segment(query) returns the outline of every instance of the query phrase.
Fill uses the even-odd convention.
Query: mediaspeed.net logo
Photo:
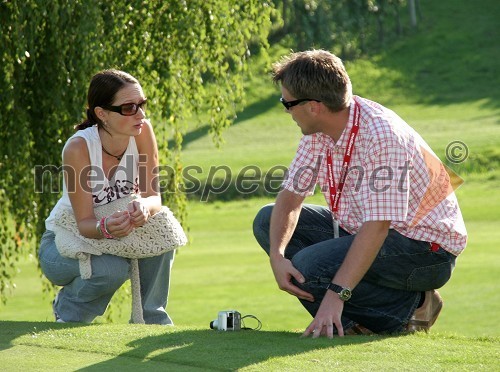
[[[411,227],[417,225],[427,214],[441,203],[464,183],[464,180],[449,167],[444,164],[430,149],[423,146],[420,148],[429,178],[429,183],[425,193],[418,207],[416,214],[411,223]],[[446,158],[454,164],[458,164],[466,160],[468,156],[468,148],[464,142],[458,141],[453,141],[446,147]]]

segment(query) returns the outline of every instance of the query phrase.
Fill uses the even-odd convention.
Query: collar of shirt
[[[354,116],[354,109],[356,101],[357,96],[353,96],[350,103],[349,112],[349,116],[347,124],[342,133],[340,137],[336,142],[329,136],[323,133],[318,133],[314,135],[319,143],[323,144],[326,148],[330,148],[334,151],[334,156],[337,157],[339,153],[343,156],[342,150],[345,150],[353,124]]]

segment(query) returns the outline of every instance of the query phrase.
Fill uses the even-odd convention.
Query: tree
[[[324,0],[273,0],[276,8],[280,13],[283,19],[283,27],[273,30],[272,40],[284,40],[293,49],[303,50],[313,47],[331,49],[343,58],[350,59],[354,58],[361,54],[383,46],[387,40],[389,35],[395,34],[399,36],[402,31],[400,16],[400,10],[404,6],[405,0],[338,0],[334,1]],[[386,32],[393,27],[396,32]]]
[[[117,0],[110,2],[74,0],[5,0],[0,3],[0,56],[2,63],[0,69],[0,223],[0,291],[3,302],[12,279],[17,260],[28,241],[38,241],[44,229],[44,220],[60,195],[61,179],[58,169],[63,144],[73,131],[73,125],[83,120],[87,87],[92,75],[101,69],[113,67],[128,71],[140,80],[149,98],[151,114],[159,142],[161,160],[173,169],[161,185],[163,198],[184,219],[184,196],[179,191],[181,165],[179,159],[185,121],[192,115],[205,110],[210,121],[211,132],[216,143],[220,142],[223,130],[228,127],[235,116],[235,104],[243,98],[243,81],[251,43],[266,48],[272,8],[268,2],[259,0],[181,0],[177,1]],[[170,136],[175,139],[173,148],[166,148]]]

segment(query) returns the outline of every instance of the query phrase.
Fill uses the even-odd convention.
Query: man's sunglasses
[[[287,101],[282,97],[281,96],[280,101],[287,110],[288,110],[292,107],[304,102],[310,101],[321,102],[321,101],[314,99],[307,98],[294,100],[292,101]]]
[[[111,111],[116,112],[124,116],[131,116],[135,115],[138,111],[140,108],[144,111],[146,110],[146,106],[147,100],[145,100],[137,104],[135,103],[129,103],[123,104],[119,106],[108,106],[102,107],[105,109]]]

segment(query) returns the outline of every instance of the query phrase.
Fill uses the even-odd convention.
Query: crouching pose
[[[91,81],[88,93],[87,119],[76,127],[77,131],[66,143],[63,150],[63,168],[65,176],[63,194],[46,221],[46,231],[42,237],[39,252],[40,265],[45,276],[54,284],[62,287],[53,304],[56,321],[91,323],[95,317],[103,314],[112,296],[129,277],[130,259],[109,254],[91,256],[91,278],[82,278],[79,266],[79,260],[61,255],[56,245],[54,230],[58,211],[72,208],[80,236],[93,239],[118,239],[126,237],[135,229],[143,227],[150,217],[161,210],[161,200],[154,173],[158,165],[158,155],[156,139],[151,125],[145,116],[146,98],[138,81],[127,73],[116,70],[106,70],[95,75]],[[143,321],[150,324],[173,324],[166,310],[174,252],[173,250],[163,254],[138,260],[140,279],[140,293]],[[127,207],[99,220],[94,213],[95,208],[131,195],[140,194],[140,198],[130,201]]]
[[[422,138],[394,112],[377,103],[352,94],[351,82],[340,59],[326,51],[313,50],[293,53],[274,65],[273,80],[281,86],[281,102],[303,133],[295,157],[290,166],[275,203],[262,208],[254,220],[254,236],[270,258],[270,263],[279,288],[297,297],[314,318],[303,334],[312,337],[365,333],[396,333],[429,329],[439,315],[443,302],[436,289],[448,282],[455,265],[455,259],[465,248],[467,237],[463,219],[448,175],[443,165]],[[329,207],[303,204],[305,197],[312,194],[317,184],[324,195]]]

